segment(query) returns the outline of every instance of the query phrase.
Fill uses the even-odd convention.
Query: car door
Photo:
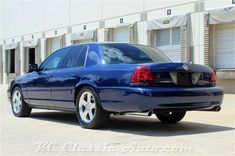
[[[34,105],[49,106],[54,106],[54,103],[52,102],[51,83],[52,74],[56,72],[60,67],[62,64],[65,57],[68,53],[70,49],[71,48],[64,48],[55,52],[51,55],[43,62],[39,68],[39,71],[33,72],[30,77],[29,80],[29,82],[27,86],[27,93],[30,104]]]
[[[81,46],[76,46],[72,47],[72,48],[68,55],[65,59],[61,67],[61,69],[56,71],[57,72],[52,73],[51,85],[52,89],[52,98],[56,107],[60,108],[75,109],[73,92],[75,86],[78,82],[80,80],[81,74],[84,70],[85,61],[87,53],[88,47],[85,45],[79,45]]]

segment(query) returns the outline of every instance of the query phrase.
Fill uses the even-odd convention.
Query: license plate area
[[[192,82],[192,73],[189,73],[177,72],[177,85],[184,86],[189,86],[193,85]]]
[[[155,75],[155,85],[158,86],[185,86],[189,87],[202,86],[210,86],[209,77],[210,76],[208,73],[192,72],[177,72],[173,71],[175,72],[168,72],[158,73],[154,73]]]

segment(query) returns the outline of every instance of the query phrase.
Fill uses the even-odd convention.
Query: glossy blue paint
[[[223,94],[220,87],[215,87],[207,88],[203,87],[197,88],[179,87],[175,88],[171,87],[157,87],[159,88],[151,87],[140,88],[138,87],[100,87],[99,90],[99,94],[102,101],[102,105],[105,109],[109,111],[120,112],[130,112],[134,111],[136,112],[140,112],[157,109],[162,110],[174,110],[181,109],[190,110],[194,110],[213,107],[214,106],[220,106],[223,98]]]
[[[75,110],[75,104],[74,97],[76,97],[75,92],[82,85],[88,85],[94,87],[100,98],[102,107],[106,110],[113,112],[129,112],[136,111],[141,112],[156,109],[165,109],[174,110],[178,109],[191,110],[210,108],[214,106],[220,106],[223,98],[223,90],[217,86],[211,87],[161,87],[139,86],[133,86],[130,82],[131,76],[133,71],[137,66],[142,65],[148,66],[153,72],[185,71],[182,65],[186,64],[191,72],[206,72],[210,73],[211,69],[205,66],[195,64],[183,63],[163,63],[125,64],[102,64],[102,60],[103,58],[100,43],[90,43],[86,44],[82,44],[69,46],[71,48],[81,45],[85,45],[88,46],[86,61],[83,67],[61,68],[50,70],[35,71],[16,78],[16,80],[12,82],[8,91],[8,97],[11,98],[11,94],[16,84],[21,87],[25,101],[32,106],[49,106],[56,109],[66,109]]]

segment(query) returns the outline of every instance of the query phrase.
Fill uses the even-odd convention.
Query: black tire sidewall
[[[24,100],[24,95],[23,97],[22,91],[20,87],[15,87],[11,95],[11,108],[14,115],[14,116],[19,117],[28,117],[30,114],[32,109],[30,108]],[[21,95],[22,101],[22,106],[20,111],[18,112],[20,113],[15,113],[13,108],[13,104],[12,100],[13,96],[16,91],[19,91]]]
[[[172,112],[172,114],[168,116],[162,115],[161,113],[157,113],[156,115],[159,120],[164,123],[176,123],[182,120],[184,117],[186,113],[186,111],[182,111],[180,112]]]
[[[11,108],[14,115],[18,117],[22,115],[23,105],[24,105],[24,101],[23,98],[24,100],[23,95],[21,89],[18,87],[14,88],[14,89],[11,96]],[[22,106],[20,111],[18,112],[20,113],[15,113],[13,107],[13,96],[16,91],[19,91],[21,95],[22,101]]]
[[[101,105],[100,99],[98,95],[95,90],[91,87],[83,87],[79,93],[78,94],[76,100],[76,111],[77,117],[81,126],[84,128],[88,128],[92,129],[93,128],[97,128],[101,127],[106,120],[109,116],[106,111],[104,111]],[[85,92],[90,92],[93,96],[95,98],[96,108],[94,117],[92,121],[88,123],[84,122],[81,117],[79,111],[79,102],[81,95]]]

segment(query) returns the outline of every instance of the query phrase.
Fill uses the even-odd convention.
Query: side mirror
[[[38,65],[36,64],[30,64],[28,70],[29,72],[38,71]]]

